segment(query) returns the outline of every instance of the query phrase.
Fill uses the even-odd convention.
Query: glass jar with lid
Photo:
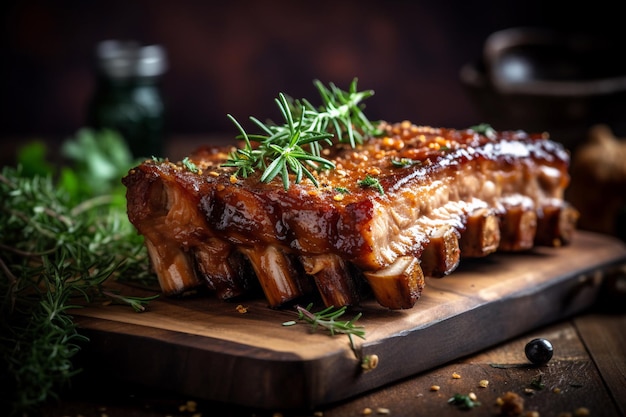
[[[164,48],[158,45],[143,46],[133,41],[106,40],[97,45],[97,81],[95,90],[88,108],[87,125],[95,129],[111,129],[117,131],[126,141],[134,157],[162,157],[164,150],[164,135],[165,111],[159,83],[161,75],[167,70],[167,60]]]

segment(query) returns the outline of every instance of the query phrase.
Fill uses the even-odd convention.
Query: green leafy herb
[[[469,395],[457,394],[447,400],[449,404],[454,405],[462,409],[470,409],[482,405],[478,400],[472,399]]]
[[[123,138],[116,131],[107,129],[99,130],[84,128],[78,131],[75,136],[67,139],[61,144],[61,154],[69,162],[61,170],[58,186],[66,190],[72,194],[75,200],[82,200],[105,194],[124,197],[124,188],[120,181],[121,177],[127,174],[129,168],[137,162],[133,160],[132,155]],[[125,204],[125,198],[118,201]]]
[[[188,170],[193,173],[198,173],[199,171],[198,167],[187,157],[185,157],[182,161],[182,163],[185,167]]]
[[[73,309],[90,302],[98,300],[128,305],[136,311],[143,311],[152,297],[129,297],[104,287],[105,281],[130,277],[154,282],[155,278],[148,269],[148,258],[142,239],[128,220],[120,177],[134,163],[120,138],[107,132],[101,133],[84,130],[66,142],[62,150],[76,162],[55,172],[25,173],[21,166],[3,168],[0,172],[0,393],[0,409],[22,414],[35,409],[48,399],[57,397],[59,391],[79,370],[73,368],[72,359],[86,340],[77,330],[71,314]],[[25,152],[20,155],[30,155],[30,163],[34,163],[33,153]],[[39,152],[37,158],[43,157],[44,153]]]
[[[542,374],[539,375],[539,376],[531,381],[530,385],[533,389],[540,390],[544,389],[545,388],[545,384],[542,381]]]
[[[527,367],[528,366],[526,363],[508,364],[503,364],[491,363],[490,366],[494,368],[502,369],[519,368]]]
[[[45,143],[39,140],[35,140],[28,144],[30,145],[18,149],[17,158],[20,161],[23,173],[28,176],[41,175],[48,175],[54,169],[51,163],[47,161],[47,148]]]
[[[392,165],[396,167],[405,167],[417,164],[421,164],[421,161],[408,158],[395,158],[391,160]]]
[[[377,130],[363,114],[362,101],[373,95],[373,91],[357,92],[356,79],[351,83],[349,91],[344,91],[331,84],[328,88],[318,81],[314,81],[324,104],[317,109],[307,100],[294,100],[282,93],[275,99],[284,120],[284,124],[264,123],[253,117],[249,119],[261,130],[260,134],[248,135],[242,126],[232,115],[228,115],[240,132],[239,138],[244,140],[244,146],[231,153],[223,166],[236,168],[235,175],[247,177],[258,170],[263,171],[259,181],[268,182],[279,176],[282,180],[284,189],[288,189],[290,181],[289,174],[295,175],[295,182],[299,184],[304,176],[318,186],[318,182],[312,171],[334,169],[334,164],[323,157],[321,152],[324,145],[332,146],[334,137],[340,142],[350,143],[353,147],[362,142],[364,136],[378,134]]]
[[[365,179],[359,181],[358,184],[360,187],[367,188],[374,188],[382,195],[384,195],[384,190],[382,186],[377,178],[373,177],[368,174],[365,178]]]
[[[350,192],[347,188],[338,186],[339,187],[335,187],[335,191],[336,191],[341,194],[350,194]]]
[[[326,308],[316,313],[311,312],[313,304],[311,303],[306,308],[299,306],[296,307],[298,315],[298,320],[304,321],[310,324],[315,332],[320,327],[329,331],[332,336],[338,333],[347,334],[350,340],[351,346],[355,350],[354,342],[352,336],[356,336],[365,340],[365,331],[364,327],[355,325],[356,321],[361,317],[361,313],[357,314],[354,318],[348,321],[337,320],[346,313],[347,308],[346,306],[336,309],[332,306]],[[296,324],[296,321],[283,322],[284,327]]]
[[[348,91],[341,90],[332,83],[327,88],[318,80],[313,82],[319,92],[322,100],[322,105],[317,109],[306,99],[295,102],[293,108],[296,113],[303,112],[304,127],[308,125],[310,130],[324,132],[332,131],[337,135],[339,142],[348,143],[354,148],[357,144],[362,143],[365,135],[376,135],[381,134],[364,114],[362,101],[374,95],[374,90],[357,91],[357,79],[353,79]]]
[[[470,129],[477,133],[482,134],[490,138],[494,138],[496,134],[496,131],[489,124],[485,123],[482,123],[477,125],[470,127]]]

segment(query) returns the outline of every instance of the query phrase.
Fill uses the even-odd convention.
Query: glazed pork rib
[[[317,291],[327,306],[357,305],[370,292],[381,306],[392,309],[412,308],[422,293],[426,277],[443,277],[455,270],[463,258],[481,257],[497,251],[522,251],[537,245],[564,245],[571,240],[578,214],[563,198],[568,182],[569,153],[543,133],[533,135],[520,131],[481,133],[474,129],[458,130],[419,126],[406,122],[380,125],[384,135],[369,138],[355,148],[340,143],[326,149],[324,156],[335,163],[336,169],[316,173],[318,186],[306,179],[285,189],[281,181],[260,182],[258,172],[246,178],[235,177],[233,169],[223,166],[232,148],[203,147],[181,162],[147,160],[135,168],[122,180],[127,188],[128,217],[143,236],[164,294],[175,295],[205,285],[222,299],[229,299],[261,289],[270,307],[277,307]]]

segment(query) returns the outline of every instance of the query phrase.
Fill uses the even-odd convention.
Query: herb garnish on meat
[[[314,83],[320,94],[323,104],[317,108],[305,99],[295,101],[281,92],[275,101],[284,119],[284,124],[264,123],[254,117],[249,118],[263,132],[259,134],[247,134],[241,124],[230,113],[228,117],[234,122],[241,134],[239,138],[244,140],[244,146],[232,152],[223,166],[236,168],[236,175],[246,177],[258,170],[263,172],[259,181],[268,182],[277,177],[281,177],[285,190],[289,188],[289,173],[294,174],[296,184],[306,177],[318,187],[318,182],[311,170],[316,171],[334,168],[334,164],[322,156],[322,146],[333,146],[333,138],[340,143],[348,143],[353,147],[362,142],[366,135],[375,135],[379,133],[376,128],[364,115],[362,101],[370,97],[375,93],[371,90],[357,92],[357,79],[353,79],[349,91],[343,91],[331,83],[328,88],[317,79]]]

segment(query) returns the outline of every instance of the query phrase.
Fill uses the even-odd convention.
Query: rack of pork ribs
[[[202,147],[182,162],[147,160],[129,171],[123,182],[127,188],[127,206],[129,219],[143,237],[163,294],[173,296],[203,287],[224,301],[258,292],[273,309],[307,296],[319,296],[326,306],[358,305],[366,297],[374,297],[381,306],[391,309],[412,309],[425,287],[425,277],[443,277],[453,272],[464,258],[483,257],[497,251],[525,251],[537,246],[558,246],[568,244],[573,236],[579,212],[564,200],[564,192],[569,183],[569,152],[545,134],[531,134],[521,131],[479,133],[477,129],[457,130],[419,126],[406,122],[380,124],[384,135],[368,138],[354,148],[342,143],[326,148],[322,155],[336,164],[335,169],[316,173],[318,186],[306,178],[285,188],[279,177],[267,183],[259,181],[260,171],[245,178],[235,176],[233,168],[222,167],[233,147]]]

